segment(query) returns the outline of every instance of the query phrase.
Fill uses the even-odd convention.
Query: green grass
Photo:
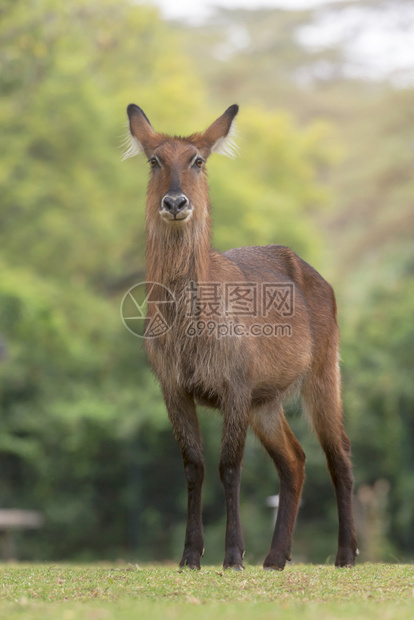
[[[249,565],[244,572],[224,571],[219,567],[205,567],[201,571],[179,570],[174,566],[159,566],[77,567],[53,565],[13,566],[3,565],[0,569],[0,619],[5,620],[120,620],[138,619],[163,620],[223,619],[230,620],[266,619],[289,620],[318,620],[351,618],[355,620],[402,620],[414,618],[414,565],[361,564],[357,568],[337,570],[331,566],[291,565],[282,572],[269,572]]]

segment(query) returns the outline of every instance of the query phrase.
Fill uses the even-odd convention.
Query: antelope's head
[[[129,147],[123,158],[131,157],[143,151],[146,155],[151,171],[148,188],[147,205],[147,217],[152,218],[159,217],[168,226],[180,227],[186,224],[189,220],[200,219],[208,215],[209,204],[205,165],[208,157],[214,152],[235,156],[235,147],[231,140],[235,117],[238,111],[238,105],[232,105],[205,131],[188,137],[170,136],[155,132],[143,110],[134,104],[130,104],[127,109],[130,132]]]

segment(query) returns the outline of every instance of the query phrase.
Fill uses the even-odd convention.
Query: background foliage
[[[184,134],[202,129],[235,100],[241,105],[239,125],[240,158],[232,161],[218,157],[209,163],[215,245],[220,249],[249,244],[281,243],[292,247],[334,283],[340,310],[346,425],[353,444],[361,547],[366,559],[401,559],[414,557],[413,457],[414,423],[413,353],[414,267],[413,229],[414,91],[409,85],[398,89],[390,78],[374,79],[349,77],[342,45],[311,51],[300,44],[296,32],[315,18],[315,11],[222,11],[198,28],[163,22],[155,9],[123,0],[17,1],[0,3],[0,324],[3,359],[0,369],[0,506],[39,509],[46,515],[45,529],[20,535],[19,554],[26,559],[81,559],[113,557],[152,559],[178,558],[183,538],[186,500],[181,458],[171,434],[160,392],[147,367],[140,343],[122,327],[118,305],[129,286],[144,279],[143,224],[147,168],[143,158],[121,163],[120,148],[126,104],[133,101],[144,108],[157,130]],[[335,550],[336,518],[333,493],[321,450],[292,402],[289,419],[308,456],[308,476],[295,538],[295,558],[322,562]],[[269,543],[273,517],[264,499],[278,490],[275,472],[261,448],[249,437],[246,452],[242,492],[242,514],[250,562],[262,560]],[[223,536],[224,503],[217,472],[220,421],[217,414],[202,411],[201,415],[207,459],[207,479],[205,489],[206,561],[220,561]],[[381,13],[384,2],[360,2]],[[340,20],[349,3],[332,8]],[[321,62],[332,69],[320,75]]]

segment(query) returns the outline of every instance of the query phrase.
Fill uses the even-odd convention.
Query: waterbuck
[[[264,561],[264,568],[282,570],[291,556],[292,535],[304,480],[305,454],[289,427],[282,408],[284,399],[295,391],[300,391],[304,407],[325,453],[336,494],[339,522],[338,548],[335,566],[353,566],[358,552],[352,506],[353,478],[350,459],[350,443],[343,426],[338,359],[338,331],[334,293],[330,285],[308,264],[287,247],[276,245],[237,248],[221,253],[211,248],[210,206],[205,166],[210,154],[231,150],[231,137],[238,106],[233,104],[206,131],[183,138],[155,132],[144,112],[133,103],[127,109],[131,137],[127,157],[144,151],[150,166],[146,211],[146,235],[147,281],[163,285],[148,289],[148,320],[161,310],[162,320],[170,327],[157,337],[145,339],[145,348],[151,366],[160,383],[174,434],[182,453],[188,492],[188,511],[184,550],[180,565],[198,569],[204,550],[201,504],[204,463],[196,403],[219,409],[224,416],[219,471],[225,494],[227,518],[223,567],[243,569],[244,544],[239,513],[240,478],[246,434],[249,424],[275,463],[280,480],[279,510],[269,553]],[[177,302],[173,312],[169,303],[161,304],[163,292],[169,290]]]

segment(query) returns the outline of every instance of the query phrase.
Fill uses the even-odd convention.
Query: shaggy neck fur
[[[208,200],[205,204],[194,205],[194,211],[188,222],[177,224],[163,221],[157,212],[148,205],[146,223],[147,239],[146,246],[147,268],[147,280],[159,283],[176,292],[181,292],[190,281],[200,282],[208,280],[210,271],[211,249],[211,225]]]

